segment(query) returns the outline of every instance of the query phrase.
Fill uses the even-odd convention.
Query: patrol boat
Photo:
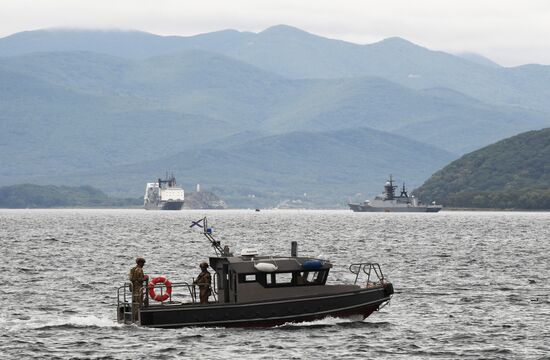
[[[169,178],[167,174],[165,179],[158,178],[157,182],[147,183],[144,198],[144,208],[147,210],[181,210],[184,203],[184,189],[176,185],[176,180],[173,173]]]
[[[394,292],[392,285],[383,274],[378,263],[360,262],[349,265],[349,270],[355,279],[354,283],[338,284],[327,281],[332,264],[329,260],[298,256],[296,241],[292,243],[290,256],[260,256],[255,249],[243,249],[238,256],[232,254],[227,246],[222,248],[220,242],[215,240],[205,218],[191,224],[200,227],[216,252],[216,256],[209,258],[209,265],[213,270],[212,285],[201,284],[210,287],[211,295],[208,304],[200,304],[197,300],[196,284],[192,282],[171,282],[164,277],[154,278],[142,288],[143,302],[134,316],[132,312],[132,294],[127,283],[118,288],[117,318],[120,323],[135,323],[145,327],[173,328],[191,326],[252,327],[276,326],[291,322],[310,321],[327,317],[342,317],[359,316],[363,319],[388,304]]]
[[[397,197],[395,192],[397,187],[394,183],[391,174],[384,187],[384,192],[373,199],[364,201],[362,204],[349,203],[349,208],[355,212],[438,212],[442,209],[442,205],[438,205],[433,202],[429,205],[423,204],[416,198],[407,194],[404,182],[400,195]]]

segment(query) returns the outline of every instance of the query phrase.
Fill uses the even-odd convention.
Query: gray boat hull
[[[139,312],[140,320],[140,325],[149,327],[172,328],[191,326],[255,327],[263,327],[276,326],[291,322],[297,322],[310,321],[330,316],[339,317],[361,316],[365,318],[378,309],[384,303],[390,300],[393,293],[393,286],[388,283],[386,287],[363,289],[345,293],[324,295],[318,296],[236,304],[209,304],[205,305],[189,304],[175,304],[157,305],[141,308]],[[119,309],[119,321],[123,321],[122,317],[123,309]]]
[[[433,213],[441,211],[441,206],[403,206],[381,207],[375,207],[368,205],[355,204],[349,203],[349,208],[355,212],[433,212]]]

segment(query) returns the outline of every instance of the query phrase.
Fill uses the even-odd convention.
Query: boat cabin
[[[327,293],[320,288],[325,288],[326,281],[332,264],[324,260],[293,256],[289,257],[276,257],[258,256],[256,252],[245,250],[240,256],[222,257],[213,257],[209,259],[211,268],[215,271],[214,280],[215,291],[218,295],[218,303],[239,303],[272,299],[298,297],[319,292]]]

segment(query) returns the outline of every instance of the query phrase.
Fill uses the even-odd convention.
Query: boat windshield
[[[240,278],[240,282],[249,282],[256,281],[265,287],[282,287],[293,286],[316,285],[320,285],[324,284],[327,274],[327,270],[321,270],[319,271],[286,272],[268,273],[251,274],[242,275]]]

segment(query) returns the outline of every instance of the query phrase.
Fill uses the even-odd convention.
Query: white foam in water
[[[286,323],[281,326],[294,326],[298,327],[317,326],[321,325],[324,326],[331,326],[340,324],[345,323],[349,323],[361,321],[364,319],[361,315],[352,316],[343,318],[328,317],[321,319],[312,321],[295,323]]]
[[[121,324],[112,319],[108,318],[101,318],[94,316],[70,316],[66,323],[67,324],[79,326],[90,326],[103,327],[107,327],[124,326]]]
[[[13,331],[37,329],[45,327],[57,327],[66,325],[70,325],[84,327],[88,326],[103,327],[112,327],[125,326],[109,318],[101,318],[94,316],[71,316],[66,318],[58,317],[53,318],[49,316],[35,316],[28,320],[14,319],[7,320],[3,319],[0,323],[7,331]]]

